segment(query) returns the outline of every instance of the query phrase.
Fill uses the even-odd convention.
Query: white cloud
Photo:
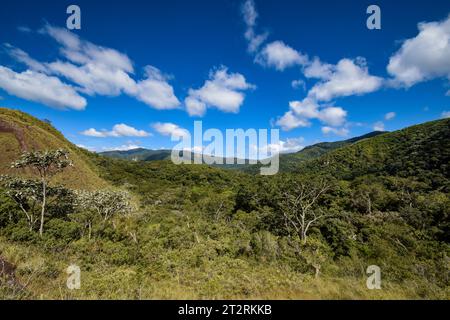
[[[396,113],[394,112],[389,112],[385,115],[384,119],[388,121],[394,119],[396,117]]]
[[[349,132],[350,131],[346,128],[335,128],[327,126],[325,126],[321,128],[322,133],[326,135],[330,134],[334,134],[340,136],[344,136],[342,137],[348,136]]]
[[[319,116],[319,106],[315,100],[307,98],[306,98],[302,101],[291,101],[289,104],[290,109],[294,112],[296,116],[308,119],[318,118]]]
[[[441,115],[442,118],[450,118],[450,111],[443,111]]]
[[[81,39],[75,34],[63,28],[55,27],[47,24],[41,31],[42,34],[47,34],[57,41],[62,47],[60,50],[62,55],[72,62],[78,64],[87,64],[91,63],[104,65],[109,67],[112,69],[122,70],[128,73],[132,73],[134,71],[132,62],[128,57],[128,56],[113,49],[99,46]]]
[[[259,148],[255,148],[255,151],[258,151],[259,154],[268,155],[283,153],[291,153],[298,152],[304,148],[303,142],[304,144],[304,137],[299,137],[297,138],[287,138],[285,141],[281,140],[277,143],[273,143],[261,146]],[[257,146],[252,146],[255,147]]]
[[[205,114],[207,107],[214,107],[224,112],[237,113],[243,103],[245,96],[242,91],[248,90],[254,88],[254,85],[248,83],[243,75],[236,73],[228,73],[228,69],[226,67],[222,67],[217,70],[210,72],[210,79],[206,81],[200,89],[189,89],[189,95],[185,100],[186,109],[191,116],[202,116]]]
[[[77,90],[85,94],[93,95],[116,96],[126,94],[135,98],[156,109],[174,109],[180,107],[180,102],[175,95],[173,88],[169,83],[170,78],[151,65],[144,67],[145,78],[137,81],[131,77],[134,73],[133,63],[128,56],[114,49],[103,47],[84,40],[67,30],[62,28],[47,25],[39,32],[53,38],[60,46],[59,51],[64,59],[46,63],[42,63],[35,60],[22,50],[6,45],[8,51],[12,57],[28,66],[31,70],[62,77],[77,85]]]
[[[287,141],[280,141],[279,153],[288,153],[297,152],[303,149],[304,147],[303,142],[304,144],[304,139],[303,137],[300,137],[296,138],[289,138],[285,140]]]
[[[93,152],[97,151],[96,150],[96,148],[87,146],[82,144],[77,144],[76,146],[83,149]]]
[[[264,66],[273,67],[278,70],[282,71],[287,68],[298,65],[305,65],[309,59],[304,55],[287,45],[281,41],[274,41],[274,42],[267,44],[260,52],[255,59],[256,62]]]
[[[82,135],[94,137],[107,137],[108,135],[106,131],[98,131],[98,130],[94,128],[91,128],[86,130],[80,133],[82,134]]]
[[[196,98],[190,96],[185,99],[185,103],[187,111],[188,111],[189,115],[194,116],[203,116],[206,112],[207,107],[205,103],[201,101]]]
[[[10,69],[2,66],[0,66],[0,88],[1,88],[10,94],[18,97],[24,99],[44,104],[53,107],[63,109],[68,108],[78,110],[83,110],[87,104],[86,100],[82,97],[70,86],[60,81],[58,78],[49,76],[42,73],[29,70],[21,73],[17,73]]]
[[[335,69],[333,65],[326,63],[322,63],[319,58],[315,57],[313,61],[308,63],[308,64],[304,69],[303,71],[304,75],[308,78],[325,79],[330,79],[333,73],[334,68]]]
[[[160,134],[164,136],[187,137],[191,135],[190,134],[189,131],[175,124],[171,123],[163,123],[159,122],[152,125],[152,127]]]
[[[283,130],[290,130],[299,127],[310,125],[309,119],[317,119],[329,126],[334,127],[342,126],[346,122],[347,111],[340,107],[326,106],[321,105],[320,102],[325,102],[340,97],[368,93],[376,90],[380,88],[382,84],[382,78],[371,76],[363,58],[358,58],[354,60],[348,59],[343,59],[339,61],[337,65],[333,65],[322,63],[317,57],[313,61],[306,65],[304,69],[307,77],[321,79],[309,91],[306,98],[301,101],[293,101],[289,103],[290,109],[284,116],[278,119],[277,125],[281,126]]]
[[[20,49],[15,47],[8,43],[7,42],[4,46],[8,54],[16,60],[24,64],[30,68],[31,70],[46,73],[47,69],[47,67],[43,64],[32,58],[24,51]]]
[[[84,92],[90,95],[99,94],[99,95],[116,96],[133,89],[135,81],[128,75],[134,72],[133,65],[129,57],[113,49],[102,47],[81,39],[76,34],[72,33],[65,29],[47,25],[43,28],[42,33],[49,35],[61,45],[60,52],[69,62],[56,61],[48,64],[48,69],[52,72],[58,75],[63,76],[80,86]]]
[[[385,126],[383,122],[379,121],[380,122],[376,122],[373,127],[373,130],[376,131],[385,131]]]
[[[115,147],[103,147],[102,150],[105,151],[127,151],[141,148],[142,147],[136,144],[130,143],[128,143],[123,145]]]
[[[257,34],[255,30],[256,26],[256,22],[258,15],[256,10],[255,5],[253,0],[248,0],[243,3],[242,9],[242,13],[246,27],[246,31],[244,35],[248,43],[248,52],[252,53],[256,52],[264,41],[267,39],[268,34],[266,33],[261,34]]]
[[[383,85],[383,79],[369,74],[365,59],[361,57],[354,59],[342,59],[335,65],[322,62],[318,57],[310,60],[307,54],[302,53],[281,41],[274,41],[267,44],[261,49],[256,50],[255,62],[267,67],[272,67],[280,71],[290,67],[299,66],[307,79],[318,79],[315,85],[311,88],[303,101],[290,101],[290,109],[276,121],[276,125],[287,131],[299,127],[306,127],[311,125],[310,119],[317,119],[327,125],[324,130],[329,133],[334,133],[343,135],[348,134],[348,129],[336,129],[335,127],[343,126],[346,121],[347,112],[343,108],[320,104],[337,98],[355,95],[360,95],[376,91]],[[247,0],[243,7],[243,16],[247,27],[248,41],[254,34],[254,29],[258,15],[252,0]],[[306,91],[306,86],[304,80],[295,80],[290,83],[293,88],[303,87]],[[196,109],[203,110],[204,106],[190,102]]]
[[[382,78],[370,75],[364,59],[360,58],[355,60],[347,59],[340,60],[337,65],[333,66],[331,74],[325,80],[318,83],[310,90],[308,95],[314,98],[318,101],[328,101],[335,98],[353,95],[358,95],[372,92],[377,90],[381,87],[383,79]]]
[[[281,126],[282,130],[287,131],[300,127],[308,127],[312,124],[309,121],[303,118],[296,117],[293,111],[288,111],[281,117],[276,121],[276,125]]]
[[[449,89],[446,93],[446,96],[450,96],[450,91]]]
[[[319,112],[318,118],[323,122],[331,126],[340,126],[344,124],[346,119],[347,113],[347,111],[346,111],[340,107],[326,107]]]
[[[401,47],[390,59],[387,69],[389,73],[393,76],[393,84],[410,87],[417,83],[431,79],[445,77],[450,80],[450,16],[445,20],[438,22],[418,23],[419,34],[415,37],[404,41]]]
[[[342,126],[346,120],[347,113],[343,108],[331,106],[324,107],[320,107],[314,99],[306,98],[302,101],[291,101],[289,104],[290,110],[283,116],[277,120],[276,124],[280,126],[283,130],[288,131],[298,127],[306,127],[311,125],[310,120],[317,119],[327,125],[334,127]]]
[[[299,79],[297,80],[293,80],[291,83],[292,88],[297,89],[301,88],[306,91],[306,84],[304,80]]]
[[[146,79],[138,82],[136,86],[135,90],[131,90],[133,95],[138,99],[149,105],[150,105],[157,109],[172,109],[180,107],[180,102],[174,93],[173,87],[167,83],[171,77],[164,74],[158,69],[152,66],[146,66],[145,69]]]
[[[125,124],[117,124],[113,126],[112,131],[103,130],[99,131],[93,128],[83,131],[81,134],[88,136],[95,137],[147,137],[151,134],[143,130],[138,130],[132,127]]]

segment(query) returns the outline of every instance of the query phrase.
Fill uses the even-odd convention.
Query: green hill
[[[316,144],[295,154],[282,156],[282,162],[290,164],[277,175],[263,176],[202,165],[174,165],[170,160],[132,161],[97,155],[77,148],[49,124],[17,111],[0,109],[1,162],[5,168],[22,150],[64,148],[69,150],[78,170],[59,176],[75,188],[88,187],[97,189],[103,182],[129,192],[132,205],[129,212],[112,215],[106,220],[92,209],[79,206],[72,198],[59,198],[55,210],[48,213],[42,238],[27,226],[24,212],[0,189],[0,254],[17,267],[17,279],[28,283],[25,290],[18,292],[14,286],[0,286],[0,299],[444,299],[449,300],[450,212],[449,183],[450,119],[439,120],[384,134],[375,133],[341,142]],[[66,289],[67,267],[74,263],[82,267],[82,286],[80,290]],[[367,290],[367,266],[380,266],[382,274],[382,290]],[[295,220],[300,221],[300,207],[309,209],[305,219],[311,223],[307,238],[301,239]],[[126,158],[130,153],[145,158],[146,150],[115,153]]]
[[[409,127],[395,132],[376,136],[358,143],[344,146],[325,154],[319,158],[304,163],[298,168],[297,172],[327,173],[341,179],[350,180],[360,176],[371,174],[381,176],[413,177],[418,180],[425,183],[434,189],[440,189],[450,192],[450,119],[443,119]]]
[[[70,152],[70,157],[74,163],[74,167],[68,169],[63,173],[54,177],[56,183],[63,183],[69,187],[76,188],[91,189],[106,185],[106,182],[98,176],[98,171],[93,163],[91,154],[68,141],[63,135],[47,122],[39,120],[23,112],[4,108],[0,108],[0,144],[1,148],[0,157],[0,174],[18,174],[16,170],[10,169],[11,162],[17,159],[23,151],[47,150],[63,148]],[[27,174],[25,171],[21,174]]]
[[[280,155],[280,171],[291,171],[298,167],[299,163],[305,161],[317,158],[326,153],[344,146],[385,133],[377,131],[361,136],[352,138],[347,140],[334,142],[325,142],[316,144],[309,146],[298,152],[294,153]],[[120,151],[121,150],[101,152],[100,155],[115,159],[119,159],[135,161],[149,161],[170,160],[171,154],[171,150],[156,150],[141,148],[136,148],[136,149]],[[212,166],[224,169],[237,170],[255,174],[259,172],[260,164],[253,165],[249,164],[247,159],[245,164],[237,164],[236,158],[233,160],[235,164],[226,164],[225,165],[226,159],[217,158],[217,162],[222,161],[224,164],[214,164]]]
[[[327,153],[342,147],[356,143],[363,140],[368,139],[387,132],[376,131],[364,135],[341,141],[333,142],[326,142],[320,143],[305,147],[305,148],[298,152],[290,154],[284,154],[280,156],[280,163],[282,171],[289,171],[294,169],[302,162],[309,160],[318,158],[323,155]]]
[[[128,160],[137,161],[147,161],[166,160],[170,160],[171,150],[153,150],[142,148],[137,148],[130,150],[115,150],[111,151],[101,152],[100,155],[105,156],[111,158]]]

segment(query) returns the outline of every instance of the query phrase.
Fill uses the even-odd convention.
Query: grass
[[[382,282],[382,290],[367,290],[364,277],[354,277],[334,278],[325,276],[317,278],[290,270],[274,264],[264,265],[245,260],[220,257],[206,262],[195,268],[188,267],[174,261],[162,261],[170,256],[156,258],[160,260],[146,266],[121,264],[117,265],[92,252],[88,258],[85,252],[76,248],[89,245],[92,250],[105,250],[100,243],[80,243],[57,249],[52,252],[34,245],[15,244],[0,238],[0,253],[10,261],[17,264],[17,273],[21,283],[27,286],[27,294],[17,293],[13,297],[10,290],[0,290],[0,298],[51,299],[61,300],[72,299],[201,299],[254,299],[258,300],[271,299],[397,299],[450,299],[449,292],[416,281],[400,283]],[[79,263],[81,271],[81,290],[69,290],[66,286],[67,275],[64,270],[72,263]]]
[[[109,184],[99,177],[97,169],[87,153],[82,150],[65,139],[63,135],[49,124],[39,120],[19,111],[2,108],[0,108],[0,122],[17,128],[23,132],[23,139],[25,144],[29,150],[49,150],[63,148],[70,152],[70,156],[74,163],[74,167],[67,169],[64,173],[54,177],[54,183],[63,183],[68,187],[79,189],[95,189],[105,187]],[[21,174],[29,177],[30,172],[23,172],[14,171],[9,168],[11,162],[19,157],[22,151],[20,144],[16,135],[9,132],[1,132],[0,137],[0,144],[2,148],[0,155],[0,174]]]

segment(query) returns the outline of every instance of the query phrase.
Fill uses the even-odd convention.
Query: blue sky
[[[2,2],[0,37],[0,105],[25,111],[39,118],[48,119],[73,142],[99,151],[140,146],[155,149],[173,147],[169,133],[192,130],[194,120],[203,120],[203,128],[281,128],[282,151],[291,151],[321,141],[334,141],[371,132],[375,129],[393,130],[450,115],[450,2],[442,0],[424,1],[283,1],[170,0],[160,1],[29,1],[17,0]],[[82,9],[81,30],[67,31],[66,26],[66,7],[75,3]],[[381,7],[381,30],[368,30],[366,9],[371,3]]]

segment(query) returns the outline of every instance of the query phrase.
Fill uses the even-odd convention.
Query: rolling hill
[[[280,156],[280,166],[282,171],[290,171],[296,168],[300,162],[317,158],[326,153],[344,146],[356,143],[362,140],[377,136],[386,132],[375,131],[365,135],[356,137],[346,140],[334,142],[325,142],[312,145],[307,147],[296,153],[282,154]],[[162,150],[156,150],[141,148],[121,151],[108,151],[99,153],[99,154],[110,158],[137,161],[147,161],[170,160],[171,154],[171,150],[160,149]],[[247,163],[241,165],[237,164],[236,159],[234,159],[235,164],[215,164],[213,166],[225,169],[239,170],[250,173],[258,173],[260,165],[252,165]],[[225,163],[226,159],[217,158]]]
[[[111,158],[121,159],[135,161],[147,161],[166,160],[170,160],[171,150],[154,150],[142,148],[136,148],[138,149],[126,150],[119,150],[109,151],[98,153],[101,155]]]
[[[74,163],[74,167],[68,169],[63,173],[54,177],[56,183],[64,182],[68,187],[77,188],[90,189],[108,185],[105,181],[99,177],[97,169],[92,159],[92,155],[88,152],[76,146],[67,140],[63,135],[47,122],[39,120],[23,112],[4,108],[0,108],[0,144],[1,148],[0,157],[0,174],[17,174],[17,171],[10,169],[11,162],[17,159],[22,152],[63,148],[70,152],[70,157]],[[27,174],[25,171],[21,174]]]
[[[298,173],[304,171],[319,173],[327,173],[341,179],[350,180],[356,177],[370,174],[377,175],[407,177],[413,177],[430,185],[434,189],[450,191],[450,119],[442,119],[413,126],[397,131],[380,135],[338,148],[316,159],[302,163],[297,169]]]
[[[57,178],[72,187],[98,189],[105,183],[127,191],[132,195],[133,207],[130,214],[116,214],[107,221],[97,213],[92,220],[92,237],[87,232],[86,218],[92,217],[89,209],[73,206],[73,200],[60,198],[56,203],[65,209],[48,212],[43,237],[27,227],[24,215],[14,202],[0,190],[0,251],[5,259],[16,265],[18,279],[28,279],[30,274],[40,275],[31,279],[27,289],[18,295],[16,289],[0,285],[0,298],[89,299],[179,299],[205,298],[214,299],[302,298],[387,299],[449,299],[448,258],[450,251],[449,197],[450,119],[439,120],[384,134],[375,133],[341,142],[316,144],[295,154],[282,155],[283,172],[273,176],[252,175],[236,170],[224,170],[205,165],[175,165],[169,160],[132,161],[97,155],[74,146],[49,124],[17,111],[0,109],[0,155],[1,173],[9,173],[8,164],[23,151],[60,148],[69,149],[76,168]],[[313,193],[324,181],[331,187],[314,205],[313,211],[325,214],[308,232],[308,240],[304,243],[286,223],[284,214],[298,194],[301,183]],[[79,290],[72,291],[65,288],[67,266],[75,262],[83,267],[83,287]],[[365,280],[368,265],[383,266],[383,290],[367,290]],[[134,156],[153,156],[146,150],[134,150]],[[131,152],[117,152],[126,158]]]

